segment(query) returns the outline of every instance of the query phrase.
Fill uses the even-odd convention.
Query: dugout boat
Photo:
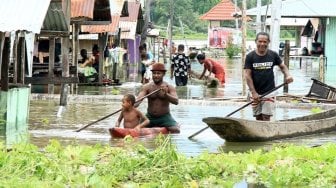
[[[203,119],[203,123],[204,122],[219,136],[227,141],[232,142],[266,141],[293,137],[306,135],[336,130],[336,109],[330,110],[315,114],[283,120],[273,121],[263,121],[249,120],[237,118],[223,117],[207,117]]]
[[[123,138],[129,135],[129,136],[136,137],[147,136],[161,134],[167,134],[170,132],[164,127],[160,127],[146,128],[142,128],[138,130],[136,129],[122,128],[118,127],[114,127],[109,129],[110,135],[114,138]]]

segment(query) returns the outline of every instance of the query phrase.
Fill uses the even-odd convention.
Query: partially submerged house
[[[27,140],[29,106],[30,94],[30,87],[26,85],[24,80],[27,73],[27,64],[32,64],[32,58],[25,58],[32,55],[31,48],[26,48],[31,41],[31,35],[40,33],[50,2],[49,0],[39,1],[41,0],[12,0],[4,3],[0,6],[0,67],[1,71],[0,90],[0,139],[5,141],[6,145],[10,147],[12,144]],[[13,40],[11,40],[11,36],[13,36]]]
[[[104,52],[104,57],[106,50],[114,52],[110,55],[117,56],[121,50],[125,53],[127,51],[120,47],[121,43],[120,39],[120,35],[121,31],[119,25],[120,17],[126,17],[129,15],[128,10],[128,1],[122,0],[113,0],[115,1],[110,1],[110,5],[111,15],[112,20],[110,24],[106,25],[82,25],[80,29],[79,41],[79,45],[81,48],[88,49],[92,47],[92,45],[98,41],[98,36],[105,34],[107,35],[107,45]],[[119,84],[119,77],[116,76],[118,66],[120,71],[126,70],[127,67],[123,65],[116,65],[119,61],[120,57],[114,57],[112,62],[109,58],[106,62],[106,58],[104,61],[104,72],[105,80],[102,81],[106,83]]]
[[[74,53],[73,54],[73,64],[77,67],[78,62],[79,44],[78,38],[80,31],[80,27],[84,25],[91,26],[100,25],[104,27],[112,23],[112,19],[110,5],[110,0],[71,0],[71,20],[73,36],[72,39]],[[92,27],[90,31],[94,31],[99,34],[98,37],[98,43],[94,44],[94,45],[98,46],[98,51],[102,54],[107,44],[107,32],[102,29]],[[98,82],[101,83],[103,78],[103,56],[104,55],[99,55],[99,68],[98,72],[99,74],[98,78]]]
[[[138,48],[140,44],[142,31],[144,26],[144,20],[142,12],[141,5],[138,1],[128,1],[128,9],[129,15],[124,17],[120,18],[119,26],[121,31],[120,36],[121,42],[121,46],[125,48],[128,52],[129,62],[129,70],[128,74],[130,79],[137,80],[138,73],[139,67],[139,56],[140,58],[139,50]]]
[[[77,77],[70,77],[69,69],[70,65],[69,55],[70,43],[69,45],[70,27],[70,0],[51,0],[41,28],[40,33],[36,34],[32,42],[32,66],[29,70],[27,77],[25,79],[25,84],[32,83],[32,89],[41,85],[48,85],[47,91],[50,95],[55,93],[54,85],[57,84],[57,85],[78,82]],[[67,93],[63,93],[62,97],[66,98]]]

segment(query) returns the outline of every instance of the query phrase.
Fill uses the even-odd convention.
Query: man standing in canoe
[[[178,98],[175,87],[162,80],[166,72],[165,65],[157,62],[152,65],[152,81],[144,85],[143,85],[142,89],[138,95],[137,100],[141,99],[141,98],[150,93],[158,89],[162,89],[160,91],[148,96],[148,106],[146,115],[150,121],[150,124],[146,127],[165,127],[172,133],[179,133],[180,129],[178,124],[173,118],[170,113],[170,109],[169,107],[170,103],[177,105],[178,103]],[[139,105],[140,103],[136,104]]]
[[[255,40],[257,49],[247,54],[244,67],[246,81],[252,96],[253,104],[252,102],[253,114],[255,118],[256,116],[256,120],[269,121],[271,116],[273,115],[274,105],[274,97],[267,96],[261,99],[260,96],[275,88],[275,84],[273,68],[275,66],[279,66],[280,70],[284,74],[285,80],[287,84],[293,82],[293,77],[289,73],[287,66],[283,63],[280,57],[277,53],[273,51],[268,49],[268,45],[270,42],[270,37],[268,33],[264,32],[259,32],[257,35]]]

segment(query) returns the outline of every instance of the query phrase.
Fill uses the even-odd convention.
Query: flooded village
[[[325,187],[334,186],[335,176],[327,173],[328,169],[333,169],[336,134],[336,65],[335,42],[336,4],[330,0],[328,7],[313,0],[275,0],[269,1],[219,0],[212,4],[197,18],[205,24],[205,35],[201,38],[188,38],[188,27],[179,8],[180,0],[28,0],[12,0],[0,7],[0,155],[4,162],[0,175],[0,183],[6,187],[28,186],[111,187],[239,187],[310,186]],[[257,65],[269,63],[269,59],[247,66],[250,55],[255,52],[260,58],[263,51],[274,52],[281,62],[271,62],[279,66],[271,65],[274,87],[256,96],[250,83],[256,76],[253,72]],[[140,128],[144,119],[139,119],[139,125],[129,130],[122,126],[132,118],[126,116],[127,105],[149,119],[149,124]],[[269,121],[259,119],[254,106],[271,99],[273,106]],[[156,6],[165,6],[167,23],[164,27],[155,22]],[[291,38],[283,37],[284,30],[294,34]],[[185,9],[198,2],[194,0],[186,2]],[[179,133],[172,132],[170,128],[176,125]],[[126,95],[134,96],[134,101],[126,100]],[[156,116],[151,113],[168,112],[164,115]],[[266,36],[268,40],[262,41],[259,34]],[[286,168],[289,172],[287,177],[283,176]],[[300,178],[294,172],[301,171]],[[121,117],[123,122],[116,128]],[[218,73],[223,68],[223,74]]]

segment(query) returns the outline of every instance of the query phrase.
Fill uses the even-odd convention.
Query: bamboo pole
[[[324,59],[323,55],[321,54],[319,58],[319,79],[322,83],[323,82],[325,81],[324,76],[325,72]]]
[[[48,72],[48,76],[49,78],[53,78],[54,77],[54,73],[55,57],[55,37],[49,37],[49,57]],[[54,84],[48,84],[48,94],[54,94]]]
[[[168,35],[169,33],[169,45],[170,43],[169,52],[169,60],[173,59],[172,58],[172,53],[171,55],[172,49],[172,40],[173,36],[172,38],[173,32],[173,24],[174,8],[174,0],[170,0],[170,18],[169,31]]]
[[[243,7],[242,14],[242,48],[242,67],[242,95],[245,96],[246,94],[246,81],[244,73],[244,67],[246,56],[246,24],[247,20],[246,13],[246,0],[243,0],[242,3],[242,9]]]
[[[289,59],[290,45],[290,41],[288,40],[285,41],[285,46],[284,51],[285,49],[284,54],[284,63],[288,68],[289,66]],[[283,89],[284,94],[285,93],[288,93],[288,85],[285,85]],[[286,79],[285,77],[284,77],[284,82],[286,82],[285,78]]]

